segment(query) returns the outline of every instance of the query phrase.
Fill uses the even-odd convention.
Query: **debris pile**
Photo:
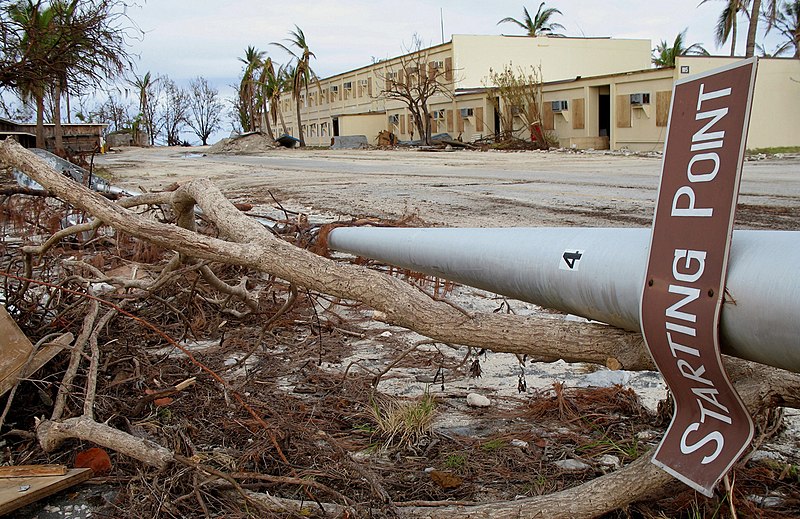
[[[234,136],[223,139],[209,147],[207,153],[214,154],[248,154],[257,153],[276,148],[276,143],[265,134],[258,132],[254,132]]]
[[[44,344],[69,333],[75,340],[27,379],[16,379],[14,396],[5,397],[3,465],[86,465],[104,473],[115,490],[96,506],[108,516],[145,517],[368,517],[465,517],[478,511],[486,515],[532,517],[566,496],[577,507],[586,491],[605,496],[610,517],[714,513],[730,496],[723,493],[708,501],[681,487],[666,499],[630,504],[627,479],[646,474],[666,484],[670,478],[651,467],[645,454],[659,439],[664,422],[643,408],[634,393],[620,387],[570,389],[557,384],[543,391],[521,389],[519,398],[490,399],[488,407],[468,405],[466,393],[450,394],[447,380],[481,375],[479,352],[437,338],[410,345],[392,340],[386,324],[375,320],[376,313],[351,298],[315,291],[313,279],[301,284],[287,271],[281,277],[255,266],[267,255],[247,252],[268,243],[276,257],[285,249],[307,264],[322,259],[303,250],[317,246],[324,231],[289,212],[245,248],[236,248],[248,223],[231,204],[207,203],[197,216],[187,198],[215,192],[208,182],[165,193],[148,193],[123,199],[105,214],[109,202],[84,194],[88,205],[115,228],[88,217],[64,230],[65,214],[80,212],[60,199],[31,194],[7,196],[2,207],[0,254],[4,307],[31,342]],[[773,460],[737,466],[733,502],[748,516],[768,512],[788,517],[800,502],[796,465]],[[412,317],[419,323],[446,307],[441,327],[465,325],[474,316],[449,301],[437,281],[404,272],[405,282],[384,274],[378,279],[393,302],[424,296]],[[439,370],[426,394],[403,398],[381,394],[381,380],[408,366]],[[363,261],[340,258],[313,272],[329,277],[339,268],[351,273],[350,284],[363,281]],[[40,180],[65,199],[81,189],[55,174]],[[761,429],[767,439],[781,421],[774,415]],[[441,423],[453,414],[463,418],[460,430]],[[444,364],[442,351],[455,351],[461,362]],[[598,510],[590,503],[592,512],[558,512],[588,518]],[[513,315],[488,314],[516,324]],[[120,230],[131,222],[147,229]],[[367,346],[370,356],[353,356]],[[220,246],[229,254],[212,254]]]

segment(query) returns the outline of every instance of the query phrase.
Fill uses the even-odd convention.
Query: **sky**
[[[539,3],[501,0],[441,0],[433,3],[416,0],[294,0],[138,0],[128,11],[128,16],[143,32],[141,38],[130,40],[135,65],[139,75],[149,71],[154,75],[165,75],[184,86],[192,77],[203,76],[219,89],[223,96],[231,96],[243,66],[239,59],[250,45],[264,51],[277,63],[287,63],[290,55],[270,42],[284,42],[296,25],[302,29],[316,58],[310,65],[321,78],[368,65],[375,58],[382,59],[402,54],[416,32],[425,44],[442,44],[442,24],[445,42],[454,34],[523,34],[514,24],[496,24],[504,17],[523,18],[523,6],[534,16]],[[653,48],[663,39],[671,43],[679,32],[687,28],[687,43],[701,43],[713,54],[729,55],[730,47],[718,49],[714,43],[714,26],[725,3],[721,0],[710,0],[699,6],[700,0],[672,0],[661,3],[637,0],[554,0],[546,4],[563,12],[552,19],[565,27],[564,35],[575,36],[649,39]],[[744,55],[747,21],[740,17],[737,55]],[[771,37],[767,44],[768,51],[777,47],[777,38]]]

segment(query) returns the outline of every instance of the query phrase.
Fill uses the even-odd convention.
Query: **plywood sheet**
[[[656,94],[656,127],[667,127],[671,101],[671,91],[658,91]]]
[[[474,111],[475,116],[476,120],[476,131],[480,132],[484,132],[484,112],[483,107],[477,107]]]
[[[616,95],[616,128],[631,128],[631,112],[630,95]]]
[[[453,114],[453,110],[446,110],[446,131],[449,132],[453,132],[454,130]]]
[[[550,131],[555,130],[555,120],[554,113],[550,102],[543,103],[542,118],[542,126],[545,131]]]
[[[573,129],[585,129],[585,98],[576,98],[571,100],[572,112],[572,125]]]
[[[69,469],[65,475],[16,478],[0,478],[0,515],[7,514],[24,506],[89,479],[93,474],[91,469],[85,468]],[[25,490],[20,490],[26,487],[30,487]]]
[[[51,343],[44,345],[32,356],[33,346],[1,304],[0,306],[0,350],[2,354],[0,358],[0,396],[8,391],[21,379],[29,376],[40,368],[68,345],[72,340],[72,334],[63,335]]]

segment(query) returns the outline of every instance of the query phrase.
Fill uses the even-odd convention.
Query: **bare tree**
[[[187,123],[201,140],[203,146],[207,145],[207,141],[210,135],[221,126],[223,106],[219,98],[219,93],[217,89],[211,86],[205,78],[198,77],[190,81],[189,92],[189,116],[187,119]]]
[[[82,122],[86,122],[99,121],[108,124],[106,128],[106,133],[129,130],[133,131],[134,119],[130,113],[131,105],[111,95],[102,105],[92,111],[86,111],[80,110],[75,116]]]
[[[542,89],[541,70],[532,67],[528,71],[519,66],[516,70],[509,64],[500,73],[490,68],[487,95],[500,117],[503,129],[501,138],[506,139],[513,138],[516,133],[524,128],[528,129],[531,141],[536,143],[544,149],[549,147],[548,141],[542,127],[541,107],[542,97]],[[516,126],[518,119],[524,125],[521,129]]]
[[[188,93],[165,75],[159,79],[164,86],[164,96],[161,104],[160,121],[165,134],[167,145],[174,146],[181,144],[180,133],[187,123],[187,118],[190,107],[190,97]]]
[[[438,96],[445,96],[452,99],[452,92],[448,85],[452,83],[453,70],[430,60],[430,49],[424,49],[421,38],[415,34],[412,39],[412,44],[406,48],[407,54],[401,56],[395,64],[388,66],[386,72],[377,74],[378,78],[385,83],[379,95],[404,103],[412,118],[418,134],[427,145],[431,143],[432,124],[429,103],[432,98]]]

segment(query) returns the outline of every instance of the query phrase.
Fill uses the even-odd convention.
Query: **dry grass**
[[[414,446],[430,435],[436,405],[434,397],[427,392],[417,399],[409,400],[403,400],[385,396],[373,395],[369,412],[376,425],[376,434],[380,437],[384,449],[393,446],[403,447]]]

